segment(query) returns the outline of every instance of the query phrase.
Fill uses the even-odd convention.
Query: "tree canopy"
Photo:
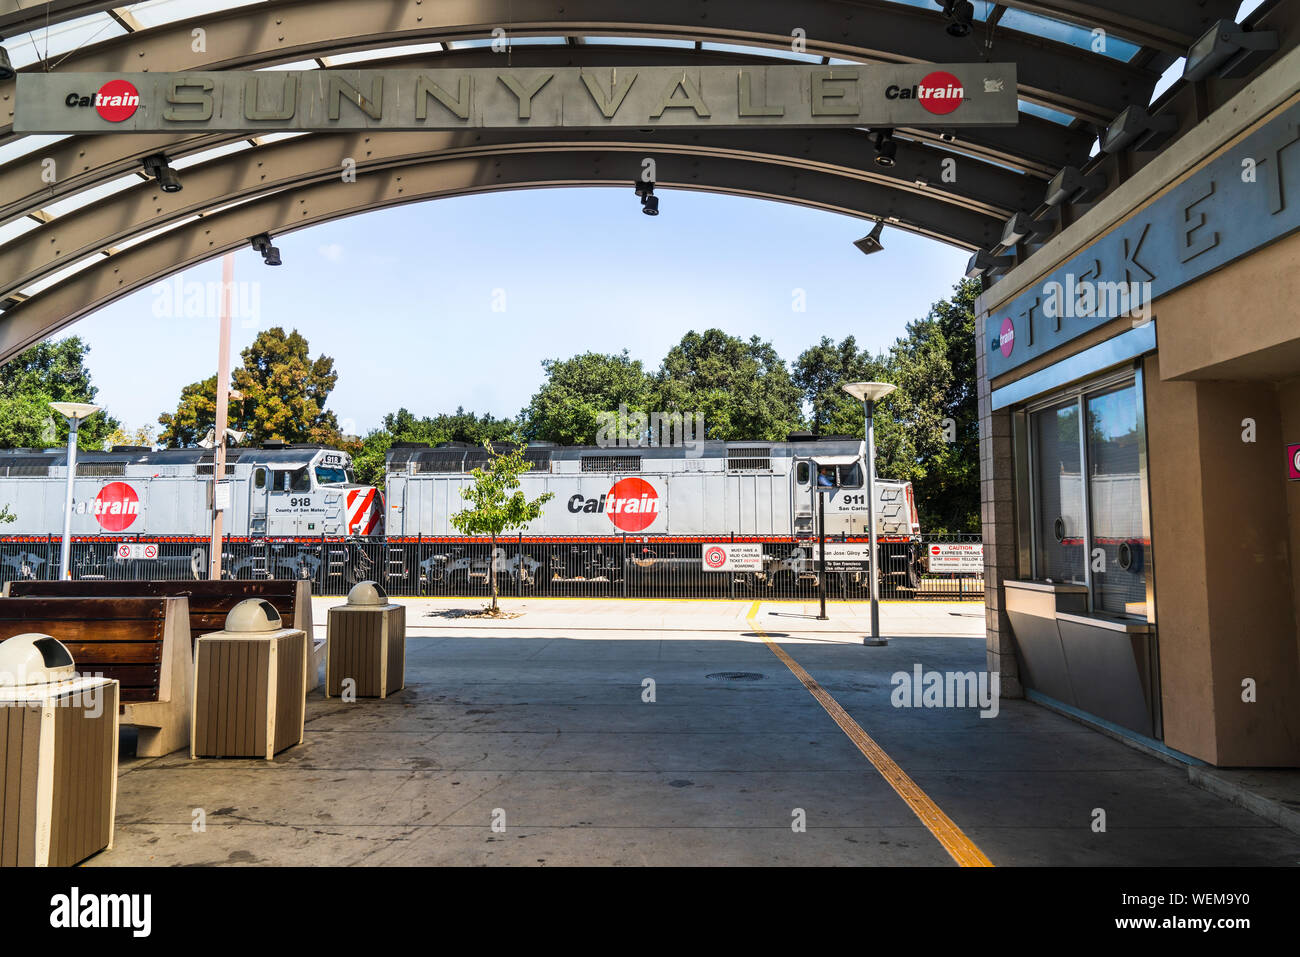
[[[244,398],[231,401],[230,427],[247,432],[246,443],[254,444],[269,440],[340,445],[342,440],[336,415],[325,406],[338,378],[332,358],[322,355],[312,359],[307,339],[295,330],[287,334],[281,326],[263,330],[241,354],[243,364],[232,371],[232,385]],[[216,375],[183,387],[176,411],[158,416],[162,430],[157,441],[170,448],[194,445],[215,425]]]
[[[622,406],[634,411],[649,411],[653,402],[653,380],[645,371],[640,360],[632,360],[625,349],[619,356],[587,352],[565,360],[555,359],[542,360],[545,381],[520,415],[521,431],[527,439],[553,442],[564,445],[595,444],[601,413],[616,411]]]
[[[353,452],[353,465],[358,481],[383,488],[385,457],[390,447],[397,442],[424,442],[434,445],[444,442],[465,442],[477,445],[487,442],[499,442],[515,440],[520,429],[513,419],[499,419],[489,414],[478,415],[459,406],[453,414],[417,417],[404,407],[383,417],[381,428],[368,432],[357,450]]]
[[[67,420],[49,407],[51,401],[95,403],[98,390],[92,383],[84,360],[91,348],[76,335],[62,340],[43,342],[30,347],[0,367],[0,448],[28,447],[37,448],[66,445],[68,433]],[[105,409],[81,422],[78,432],[78,447],[87,450],[102,450],[106,439],[121,425]]]

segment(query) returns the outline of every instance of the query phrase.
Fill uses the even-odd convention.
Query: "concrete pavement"
[[[896,636],[886,648],[862,647],[860,622],[866,607],[832,606],[832,623],[809,621],[806,606],[713,602],[510,602],[524,617],[500,623],[426,616],[448,602],[409,602],[408,688],[388,700],[309,699],[306,741],[273,761],[190,761],[183,752],[152,760],[123,760],[116,846],[89,864],[513,864],[953,865],[953,856],[758,633],[773,639],[993,864],[1297,864],[1300,838],[1188,782],[1186,773],[1029,702],[1005,701],[990,719],[971,707],[894,707],[894,674],[983,671],[983,608],[977,604],[882,606]]]

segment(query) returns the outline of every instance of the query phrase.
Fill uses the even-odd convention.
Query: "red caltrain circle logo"
[[[722,567],[726,561],[726,553],[724,549],[716,546],[711,546],[705,553],[704,559],[706,564],[711,568],[717,569]]]
[[[998,343],[1000,351],[1004,358],[1009,358],[1014,348],[1015,336],[1014,324],[1008,316],[1002,323],[998,338]]]
[[[918,85],[917,98],[924,109],[933,114],[940,115],[950,114],[960,106],[964,98],[964,91],[959,80],[953,74],[943,71],[936,71],[927,75]]]
[[[616,482],[611,488],[606,498],[605,511],[615,527],[627,532],[639,532],[651,525],[659,516],[658,493],[650,483],[638,477],[628,477]]]
[[[137,493],[131,486],[123,482],[114,482],[106,485],[100,490],[92,506],[92,512],[96,520],[104,530],[111,532],[120,532],[132,525],[139,513],[139,501]]]
[[[138,92],[132,83],[122,78],[105,83],[96,94],[94,104],[97,111],[104,120],[115,123],[124,121],[132,116],[137,110],[140,100]]]

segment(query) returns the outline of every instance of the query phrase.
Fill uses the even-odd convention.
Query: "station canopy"
[[[633,186],[646,156],[655,158],[658,188],[702,190],[789,202],[846,214],[976,251],[1003,252],[1008,219],[1042,213],[1046,186],[1062,170],[1096,164],[1098,135],[1128,106],[1150,107],[1159,80],[1217,20],[1235,18],[1240,0],[1025,0],[955,4],[934,0],[465,0],[157,0],[121,5],[95,0],[0,0],[0,41],[19,75],[271,71],[437,70],[704,67],[1014,64],[1016,122],[991,126],[799,127],[566,128],[354,129],[320,132],[157,132],[114,135],[15,132],[15,81],[0,82],[0,361],[118,297],[250,242],[359,212],[440,197],[543,186]],[[160,157],[179,174],[182,190],[164,191],[147,161]],[[340,181],[345,158],[356,164],[356,183]],[[877,163],[883,144],[894,164]]]

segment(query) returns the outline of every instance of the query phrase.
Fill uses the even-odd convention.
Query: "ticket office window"
[[[1027,429],[1030,492],[1029,533],[1033,579],[1087,585],[1092,611],[1146,619],[1153,600],[1154,558],[1150,533],[1146,444],[1140,372],[1132,371],[1093,382],[1029,407]]]

